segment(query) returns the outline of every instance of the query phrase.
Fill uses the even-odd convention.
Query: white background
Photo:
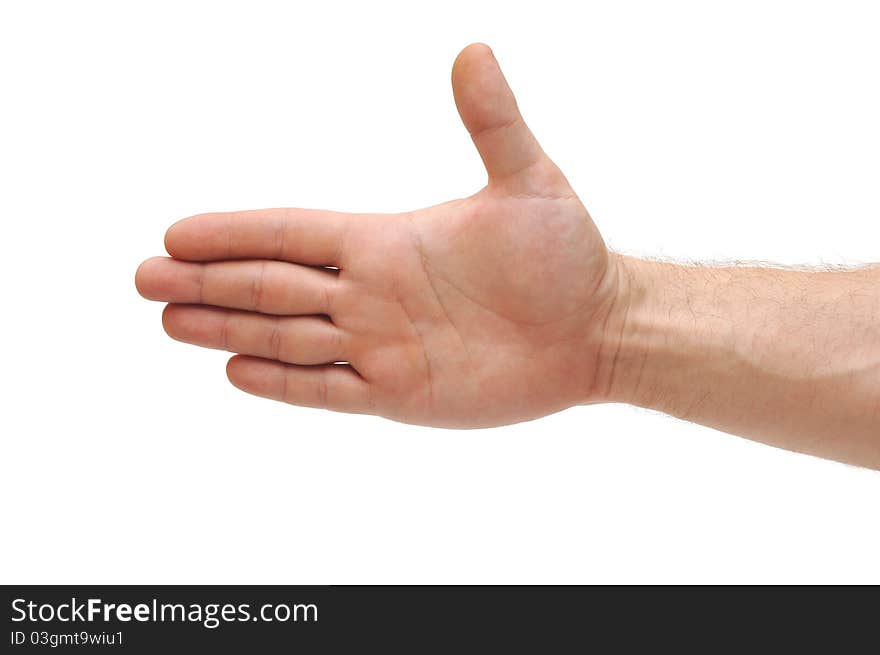
[[[583,198],[612,247],[631,253],[691,260],[738,259],[840,264],[878,260],[880,154],[880,20],[871,3],[446,2],[440,3],[4,2],[0,11],[0,219],[2,223],[2,451],[0,469],[0,583],[295,583],[880,582],[880,474],[776,450],[624,405],[576,408],[535,422],[490,431],[452,432],[291,407],[247,396],[230,386],[224,375],[225,354],[173,343],[160,328],[160,307],[137,296],[132,279],[139,260],[161,252],[164,229],[178,218],[203,211],[289,205],[359,211],[399,211],[468,195],[484,184],[482,167],[453,106],[448,74],[457,50],[476,39],[492,44],[535,133]]]

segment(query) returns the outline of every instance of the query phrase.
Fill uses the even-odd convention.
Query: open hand
[[[380,415],[404,422],[447,427],[484,427],[531,419],[577,404],[601,399],[610,381],[613,340],[606,335],[618,294],[618,268],[585,209],[558,168],[547,157],[521,117],[512,94],[489,48],[478,44],[467,47],[456,60],[452,76],[456,104],[488,171],[488,185],[472,196],[425,209],[394,215],[352,214],[300,209],[275,209],[198,215],[172,225],[165,238],[169,258],[150,258],[139,267],[135,283],[144,297],[169,303],[162,319],[169,336],[188,343],[240,353],[230,359],[226,372],[234,385],[247,392],[298,405]]]

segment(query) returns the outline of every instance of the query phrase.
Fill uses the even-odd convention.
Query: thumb
[[[554,167],[523,120],[512,92],[490,48],[483,44],[471,44],[458,55],[453,66],[452,82],[455,101],[462,120],[476,146],[488,172],[490,182],[510,181],[523,175],[526,170],[543,161]]]

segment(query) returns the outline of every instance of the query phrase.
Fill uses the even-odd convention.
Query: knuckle
[[[279,318],[273,318],[271,322],[269,336],[269,352],[271,357],[276,360],[282,360],[286,349],[284,347],[284,334],[281,322]]]
[[[253,279],[251,289],[251,305],[255,311],[260,312],[263,305],[264,285],[266,273],[266,262],[262,261],[259,265]]]
[[[344,333],[339,329],[334,327],[329,332],[327,336],[327,346],[330,358],[346,357],[346,351]]]
[[[318,378],[316,386],[317,400],[318,407],[325,409],[329,409],[329,383],[328,379],[329,375],[329,369],[323,368]]]

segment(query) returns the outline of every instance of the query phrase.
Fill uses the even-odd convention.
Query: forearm
[[[685,419],[781,447],[880,469],[880,268],[870,268],[841,272],[815,272],[739,267],[709,268],[679,266],[617,257],[620,295],[605,356],[609,358],[606,399],[656,409]]]

